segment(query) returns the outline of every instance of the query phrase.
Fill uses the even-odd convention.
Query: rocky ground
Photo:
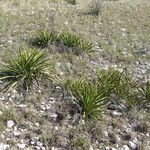
[[[16,54],[20,48],[30,48],[28,41],[35,33],[39,29],[46,28],[60,32],[66,30],[72,31],[82,35],[94,43],[93,53],[76,56],[69,54],[61,54],[57,51],[55,51],[55,47],[51,46],[43,50],[48,52],[55,65],[57,74],[61,79],[65,79],[71,76],[79,76],[82,74],[92,74],[94,70],[101,68],[106,69],[109,67],[120,69],[127,69],[130,74],[137,80],[143,82],[150,78],[150,30],[150,19],[149,2],[146,0],[140,0],[136,3],[125,1],[106,1],[102,6],[102,11],[99,17],[84,14],[88,9],[88,4],[80,0],[75,6],[70,5],[65,2],[60,0],[56,2],[46,0],[38,1],[31,0],[27,1],[21,0],[0,0],[0,62],[2,65],[4,60],[11,54]],[[0,95],[0,150],[16,150],[20,149],[29,150],[115,150],[150,150],[150,113],[148,109],[139,109],[129,108],[127,104],[116,100],[112,100],[106,109],[102,118],[98,121],[85,122],[77,107],[74,103],[71,95],[58,84],[38,87],[29,93],[25,94],[14,89],[7,93],[1,92]],[[4,82],[0,82],[0,89],[4,87]]]

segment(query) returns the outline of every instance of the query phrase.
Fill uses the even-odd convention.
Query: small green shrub
[[[107,98],[103,92],[104,91],[100,91],[97,84],[96,85],[93,81],[87,80],[71,80],[70,82],[69,80],[68,86],[72,94],[76,99],[77,104],[80,106],[82,112],[85,119],[96,118],[94,119],[99,119],[101,117],[103,110],[104,105]]]
[[[46,30],[41,30],[36,33],[36,37],[35,38],[31,40],[31,45],[38,47],[44,48],[48,46],[49,42],[50,44],[53,43],[57,38],[57,37],[54,33],[50,33]]]
[[[17,57],[15,58],[12,57],[12,59],[7,61],[2,67],[0,70],[0,80],[5,80],[7,84],[6,89],[8,89],[12,87],[19,86],[23,87],[24,89],[28,90],[34,82],[34,81],[38,82],[36,81],[43,79],[48,79],[50,78],[50,74],[48,73],[48,69],[50,66],[49,57],[48,59],[47,54],[42,51],[36,50],[37,49],[33,49],[31,50],[26,50],[20,51]]]
[[[58,39],[58,42],[60,42],[65,46],[70,48],[74,48],[75,53],[76,52],[78,51],[82,52],[86,52],[91,51],[92,47],[93,47],[92,43],[89,42],[84,40],[82,37],[75,35],[72,33],[65,32],[61,34]]]
[[[77,3],[76,0],[64,0],[68,3],[74,5]]]

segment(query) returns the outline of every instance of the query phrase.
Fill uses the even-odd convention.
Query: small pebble
[[[129,142],[129,147],[133,150],[135,150],[137,146],[136,145],[134,142],[130,141]]]
[[[6,144],[1,143],[0,146],[0,150],[8,150],[8,149],[10,146]]]
[[[19,149],[24,149],[25,148],[25,144],[21,143],[23,144],[18,143],[17,145]]]
[[[9,120],[8,122],[7,120],[7,128],[12,128],[14,125],[15,124],[13,120]]]

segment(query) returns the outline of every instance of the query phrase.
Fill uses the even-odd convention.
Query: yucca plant
[[[121,77],[121,72],[117,71],[119,70],[107,69],[109,70],[98,70],[96,73],[96,77],[98,78],[96,78],[98,85],[99,83],[99,88],[101,89],[105,89],[105,91],[106,95],[110,95],[111,93],[115,92],[115,91],[119,84]]]
[[[64,0],[68,3],[74,5],[77,3],[76,0]]]
[[[83,37],[78,36],[72,33],[65,32],[61,34],[58,39],[58,42],[60,42],[65,46],[71,48],[75,48],[73,49],[77,51],[79,50],[81,52],[86,52],[91,51],[92,47],[93,47],[92,43],[84,40]]]
[[[48,46],[49,42],[50,44],[53,43],[57,38],[57,36],[53,33],[48,32],[50,31],[45,30],[41,30],[36,33],[36,37],[35,38],[31,40],[31,45],[38,47],[44,48]]]
[[[45,52],[34,49],[30,50],[24,50],[20,51],[17,57],[11,59],[4,63],[4,64],[0,70],[0,80],[2,80],[6,81],[7,84],[6,89],[7,90],[10,88],[14,87],[19,86],[23,87],[25,90],[29,90],[32,85],[35,82],[33,81],[37,81],[37,82],[42,79],[50,79],[50,76],[48,72],[48,69],[50,66],[49,58],[48,58],[46,53]]]
[[[105,102],[107,98],[103,92],[104,91],[100,91],[97,84],[96,84],[92,81],[88,80],[84,80],[80,79],[82,80],[73,80],[69,81],[68,86],[72,94],[76,99],[77,104],[78,104],[81,109],[83,115],[85,119],[89,119],[93,118],[96,119],[100,119],[101,116],[103,112],[103,107],[104,109]]]
[[[130,76],[126,74],[124,70],[123,71],[119,71],[114,69],[109,68],[108,70],[101,70],[97,72],[97,81],[100,85],[99,88],[101,89],[105,89],[105,94],[110,96],[112,95],[116,97],[116,101],[118,99],[122,100],[126,100],[130,106],[135,106],[138,102],[137,98],[136,97],[137,92],[136,88],[138,84],[137,82],[133,80]]]

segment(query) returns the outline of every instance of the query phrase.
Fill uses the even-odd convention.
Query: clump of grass
[[[50,79],[50,74],[48,73],[48,69],[50,66],[49,58],[48,58],[46,53],[45,52],[34,49],[30,50],[24,50],[20,51],[17,57],[11,59],[6,62],[5,63],[0,70],[0,80],[5,80],[7,84],[6,89],[7,90],[13,87],[20,86],[27,90],[29,90],[32,85],[35,81],[38,82],[39,80],[46,79]]]
[[[1,115],[0,116],[0,132],[4,131],[6,127],[7,121],[10,120],[14,120],[15,118],[14,111],[13,113],[12,109],[5,109]]]
[[[10,120],[14,120],[15,116],[14,117],[14,113],[12,109],[7,109],[5,110],[4,110],[2,115],[0,115],[0,120],[6,124],[7,121]]]
[[[76,99],[77,104],[78,104],[81,109],[83,116],[85,119],[89,119],[93,118],[96,119],[100,119],[101,115],[102,115],[103,111],[104,104],[107,98],[103,92],[103,91],[99,90],[98,84],[96,84],[92,81],[84,79],[82,81],[82,79],[80,80],[71,80],[68,84],[68,86],[72,94]]]
[[[65,32],[61,34],[58,39],[58,42],[60,42],[65,46],[70,48],[74,48],[74,52],[79,52],[77,51],[83,52],[87,52],[91,51],[92,47],[93,47],[92,43],[85,40],[84,39],[83,37],[75,35],[75,34],[67,32]]]
[[[72,5],[74,5],[78,2],[75,0],[65,0],[66,2]]]
[[[48,44],[50,44],[54,42],[57,38],[57,36],[53,33],[49,33],[49,31],[45,30],[41,30],[36,33],[36,37],[35,38],[31,40],[31,45],[38,47],[44,48],[48,46]]]

